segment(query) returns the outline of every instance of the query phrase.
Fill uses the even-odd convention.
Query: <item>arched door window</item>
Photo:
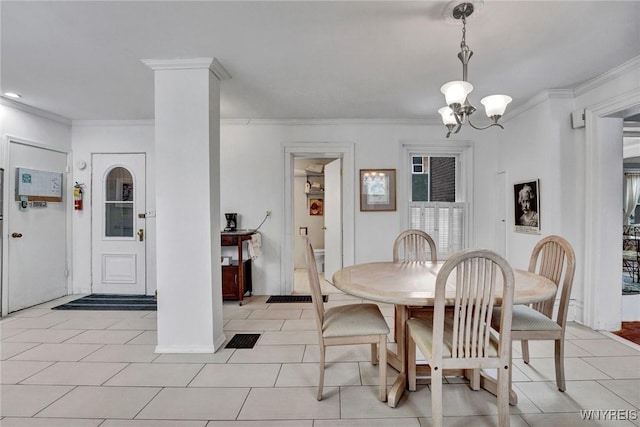
[[[120,167],[116,167],[109,172],[105,181],[105,198],[104,202],[105,222],[105,237],[134,237],[133,217],[134,211],[134,184],[132,174],[126,168]]]

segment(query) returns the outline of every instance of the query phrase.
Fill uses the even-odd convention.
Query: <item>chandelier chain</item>
[[[463,15],[461,19],[462,19],[463,26],[462,29],[462,38],[460,47],[463,49],[466,47],[466,17]]]

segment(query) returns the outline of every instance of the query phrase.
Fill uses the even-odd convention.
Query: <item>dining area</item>
[[[396,329],[396,305],[365,299],[323,284],[323,308],[328,313],[327,320],[341,319],[348,306],[372,304],[384,317],[388,364],[372,363],[372,343],[326,346],[323,389],[318,401],[320,348],[315,305],[309,302],[271,303],[266,295],[251,295],[242,306],[231,300],[223,304],[224,330],[229,340],[237,334],[260,334],[254,348],[222,348],[214,354],[156,354],[156,312],[134,311],[91,312],[50,310],[60,299],[31,308],[0,320],[3,417],[0,422],[3,426],[162,427],[301,427],[388,426],[425,427],[435,425],[433,406],[434,389],[424,354],[417,355],[416,391],[407,386],[393,394],[399,377],[410,379],[409,371],[402,372]],[[564,359],[565,392],[558,391],[554,340],[528,340],[528,364],[520,343],[514,341],[511,356],[511,387],[519,400],[508,407],[511,427],[637,425],[637,412],[640,407],[640,350],[613,338],[612,334],[596,331],[572,321],[565,324]],[[479,427],[499,425],[497,399],[484,383],[475,391],[465,373],[446,367],[442,381],[442,418],[444,426]],[[431,296],[422,294],[417,301],[401,300],[409,319],[419,319],[429,307],[414,305],[429,303]],[[443,267],[424,267],[425,274],[436,275]],[[514,301],[517,293],[519,272],[515,268]],[[386,392],[387,403],[381,401],[380,384]],[[386,369],[380,382],[380,366]],[[614,413],[618,420],[605,420]],[[376,336],[375,355],[380,341]],[[359,267],[345,266],[345,271]],[[393,264],[391,250],[388,263]]]
[[[457,252],[444,261],[438,260],[435,242],[426,232],[419,230],[406,230],[397,237],[392,248],[393,261],[355,264],[338,270],[333,276],[333,285],[344,293],[365,300],[363,304],[342,305],[325,310],[309,240],[305,238],[309,279],[317,325],[320,351],[318,400],[322,399],[326,346],[371,343],[371,363],[379,367],[379,400],[386,401],[389,407],[396,408],[405,394],[416,391],[419,377],[430,379],[432,426],[443,426],[443,381],[446,377],[463,380],[474,391],[482,389],[497,397],[498,426],[510,426],[509,406],[518,404],[518,395],[512,388],[512,339],[521,341],[523,362],[530,363],[528,341],[545,340],[553,342],[557,393],[564,392],[566,388],[564,369],[564,340],[568,306],[575,269],[575,254],[569,242],[559,236],[548,236],[540,240],[533,249],[528,270],[514,269],[498,253],[485,249],[468,249]],[[393,327],[394,350],[387,349],[387,336],[390,332],[376,303],[392,304],[394,308]],[[398,373],[390,388],[386,388],[387,363]],[[557,296],[559,305],[553,315]]]

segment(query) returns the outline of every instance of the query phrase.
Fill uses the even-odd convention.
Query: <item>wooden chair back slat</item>
[[[403,232],[396,238],[393,248],[393,261],[398,262],[402,261],[409,262],[411,261],[418,262],[430,261],[437,262],[437,254],[435,242],[429,234],[421,230],[411,229]]]
[[[502,297],[500,301],[504,313],[508,313],[502,321],[510,330],[514,280],[513,271],[505,260],[493,252],[485,250],[466,250],[453,255],[443,266],[437,277],[434,312],[434,342],[440,342],[444,334],[445,304],[445,289],[451,273],[455,271],[456,295],[453,314],[452,343],[452,358],[489,358],[489,344],[493,332],[491,328],[491,318],[499,284],[502,283]],[[508,328],[505,334],[500,334],[501,348],[503,339],[509,340]],[[502,281],[497,280],[499,270],[501,271]],[[435,346],[434,351],[442,351]],[[435,360],[442,355],[434,355]]]

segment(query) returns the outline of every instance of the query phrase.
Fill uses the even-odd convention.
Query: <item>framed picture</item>
[[[360,169],[360,211],[396,211],[396,169]]]
[[[309,202],[309,214],[313,216],[319,216],[323,215],[323,199],[310,199]]]
[[[116,188],[115,201],[133,201],[133,184],[130,179],[122,178],[116,178]]]
[[[514,183],[514,226],[516,232],[534,234],[540,234],[540,198],[539,179],[524,182]]]

